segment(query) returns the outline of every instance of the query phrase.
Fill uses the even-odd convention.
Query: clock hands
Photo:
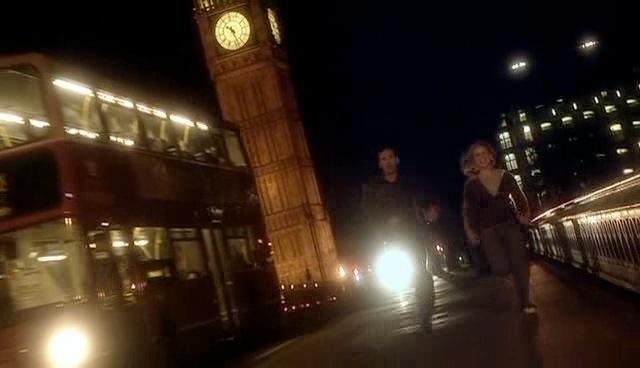
[[[239,40],[235,30],[231,27],[230,26],[226,26],[226,30],[227,28],[230,32],[231,31],[232,34],[238,43],[239,42],[241,41]]]

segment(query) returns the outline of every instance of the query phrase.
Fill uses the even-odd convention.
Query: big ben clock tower
[[[215,84],[223,118],[239,127],[256,180],[268,234],[274,246],[277,273],[282,283],[301,283],[309,279],[329,281],[336,275],[337,258],[333,235],[328,216],[321,197],[298,108],[297,99],[293,88],[286,56],[280,46],[286,37],[279,22],[277,9],[269,5],[268,0],[195,0],[195,9],[197,21],[211,77]]]

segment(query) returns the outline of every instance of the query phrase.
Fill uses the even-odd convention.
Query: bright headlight
[[[388,249],[378,259],[375,265],[375,272],[378,279],[382,286],[392,291],[401,291],[410,287],[411,282],[414,271],[414,266],[411,257],[407,253],[397,249]]]
[[[48,355],[51,362],[57,367],[76,367],[86,362],[89,354],[89,339],[85,332],[75,327],[67,327],[55,332],[50,338],[48,346]]]
[[[338,274],[341,279],[344,279],[347,275],[347,273],[343,265],[340,265],[338,269]]]

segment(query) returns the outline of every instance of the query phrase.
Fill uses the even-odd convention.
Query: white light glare
[[[48,346],[48,355],[51,362],[57,367],[76,367],[85,363],[88,357],[90,348],[89,344],[89,340],[86,334],[82,330],[72,327],[68,327],[57,332],[50,338]]]
[[[150,108],[144,105],[140,104],[136,104],[136,108],[140,111],[147,114],[153,114],[153,110]]]
[[[594,40],[589,40],[582,42],[579,46],[580,49],[585,50],[591,49],[595,48],[598,44],[598,41]]]
[[[149,240],[145,239],[141,239],[137,240],[134,240],[134,245],[137,246],[147,246],[149,244]]]
[[[619,148],[617,149],[616,150],[617,154],[620,155],[628,153],[628,149],[626,148]]]
[[[153,114],[157,117],[162,118],[160,119],[165,119],[167,118],[167,114],[163,111],[158,109],[153,109]]]
[[[7,122],[19,124],[24,124],[24,120],[22,117],[9,113],[0,112],[0,120]]]
[[[345,278],[347,274],[345,269],[344,266],[340,265],[338,269],[338,273],[340,278],[344,279]]]
[[[127,146],[131,146],[135,145],[135,141],[131,139],[118,137],[116,136],[110,136],[110,140],[113,142],[121,144]]]
[[[116,240],[112,242],[112,246],[115,248],[120,248],[129,246],[127,245],[129,244],[125,242],[120,240]]]
[[[50,126],[50,125],[48,122],[34,119],[29,119],[30,125],[37,128],[42,128]]]
[[[37,257],[37,260],[40,262],[46,263],[47,262],[53,262],[65,260],[67,259],[67,255],[50,255],[48,256],[43,256]]]
[[[375,272],[382,286],[391,291],[402,291],[410,287],[414,271],[414,266],[410,256],[401,250],[397,249],[388,249],[380,256],[375,265]]]
[[[518,71],[523,69],[527,67],[527,62],[523,61],[517,61],[511,65],[511,70],[514,71]]]
[[[192,121],[184,117],[177,115],[170,114],[170,120],[176,123],[184,125],[191,127],[194,127],[195,125]]]
[[[156,116],[157,117],[164,119],[168,118],[167,117],[166,113],[160,109],[152,108],[142,104],[136,104],[136,108],[140,111],[147,114]]]
[[[94,96],[93,91],[89,88],[85,86],[73,82],[57,79],[52,82],[56,86],[76,93],[88,96]]]
[[[110,94],[103,92],[100,91],[96,93],[99,99],[112,103],[115,103],[116,101],[114,96]]]
[[[209,129],[208,125],[204,124],[206,123],[196,122],[196,124],[197,128],[204,131],[208,131]]]
[[[66,127],[65,130],[68,134],[73,135],[77,135],[90,139],[95,139],[99,137],[99,134],[81,129],[73,128]]]

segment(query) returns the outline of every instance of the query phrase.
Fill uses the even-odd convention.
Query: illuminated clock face
[[[251,27],[247,18],[239,12],[232,11],[224,14],[217,21],[215,28],[215,35],[217,40],[222,47],[228,50],[237,50],[244,46],[248,42],[251,31]]]
[[[273,36],[275,41],[279,44],[280,44],[282,40],[276,14],[272,9],[267,9],[268,14],[268,18],[271,30]]]

